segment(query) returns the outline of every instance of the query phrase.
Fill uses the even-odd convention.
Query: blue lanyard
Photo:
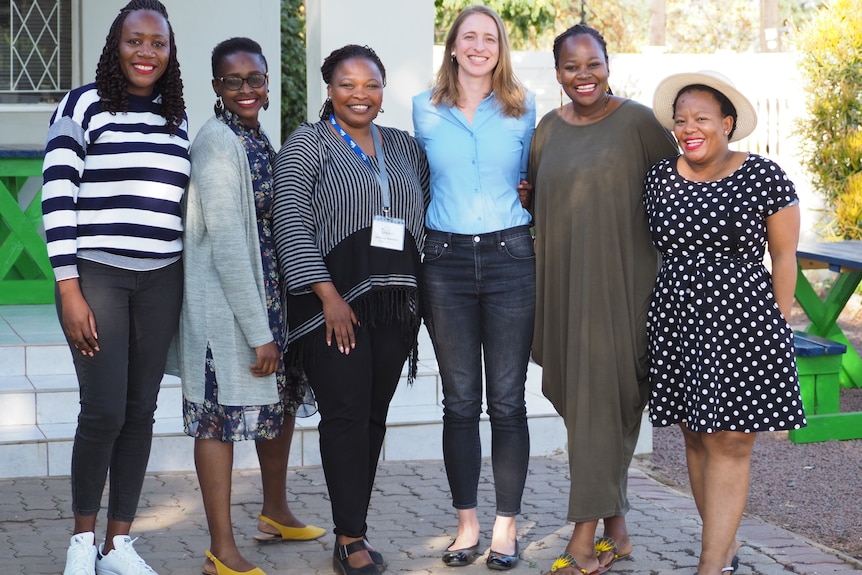
[[[371,128],[375,151],[378,162],[379,172],[375,174],[380,184],[383,208],[384,214],[387,215],[390,210],[390,192],[388,182],[388,174],[386,168],[384,152],[380,143],[381,137],[376,126],[372,123]],[[336,121],[334,114],[330,114],[329,121],[335,129],[357,156],[365,162],[367,166],[373,170],[369,157],[364,153],[360,147],[353,139]]]
[[[370,158],[362,151],[360,147],[353,139],[336,121],[334,114],[330,114],[329,119],[330,123],[353,151],[371,168]]]

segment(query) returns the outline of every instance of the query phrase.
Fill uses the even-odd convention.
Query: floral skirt
[[[308,417],[317,411],[312,391],[304,372],[295,367],[281,365],[276,373],[277,387],[280,399],[278,403],[252,406],[226,406],[218,403],[218,387],[212,354],[208,345],[206,353],[205,386],[205,397],[203,403],[196,403],[183,399],[183,409],[184,429],[186,434],[196,439],[217,439],[223,442],[233,442],[245,440],[266,440],[278,438],[282,434],[285,416]]]

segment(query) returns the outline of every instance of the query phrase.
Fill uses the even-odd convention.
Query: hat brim
[[[708,72],[699,72],[695,73],[682,73],[669,76],[659,83],[654,94],[653,105],[654,114],[662,126],[673,132],[674,127],[673,112],[674,102],[680,90],[688,86],[698,84],[710,87],[724,94],[734,106],[737,113],[736,128],[729,141],[734,142],[745,138],[753,132],[757,124],[757,117],[755,109],[749,100],[730,83]]]

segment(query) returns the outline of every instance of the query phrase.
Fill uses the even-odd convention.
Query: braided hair
[[[384,87],[386,83],[386,72],[381,60],[374,50],[367,46],[362,46],[354,44],[350,44],[334,50],[330,55],[326,57],[321,68],[322,78],[328,86],[331,82],[335,70],[343,61],[355,58],[363,58],[369,60],[377,67],[381,74]],[[331,100],[327,98],[319,113],[320,120],[326,120],[333,112],[333,106]]]
[[[169,31],[170,53],[167,69],[155,84],[155,88],[161,95],[161,108],[160,113],[165,119],[170,134],[175,134],[185,118],[185,105],[183,97],[183,87],[173,30],[168,19],[167,10],[159,0],[131,0],[119,13],[112,24],[106,39],[96,72],[96,86],[103,110],[113,113],[128,111],[128,81],[121,69],[119,59],[119,44],[123,26],[127,16],[134,11],[143,10],[151,10],[163,16],[167,23]]]

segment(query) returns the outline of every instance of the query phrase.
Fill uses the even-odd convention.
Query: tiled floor
[[[0,346],[7,345],[38,344],[62,342],[62,330],[58,320],[55,308],[51,305],[1,305],[0,310]]]

